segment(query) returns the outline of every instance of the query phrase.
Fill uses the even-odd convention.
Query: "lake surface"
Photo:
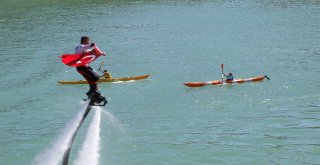
[[[105,61],[104,68],[109,70],[115,78],[147,74],[152,74],[149,79],[141,81],[99,84],[100,92],[107,97],[109,102],[106,107],[90,112],[77,135],[71,151],[70,164],[82,164],[78,158],[86,137],[91,134],[98,135],[94,140],[98,154],[92,164],[111,165],[168,165],[255,164],[319,164],[320,158],[320,2],[316,0],[273,0],[269,1],[255,0],[234,1],[230,0],[194,1],[112,1],[94,0],[90,1],[12,0],[1,0],[0,5],[0,61],[1,65],[0,102],[0,164],[35,164],[38,157],[52,148],[60,147],[54,142],[63,136],[63,131],[73,120],[83,106],[82,99],[86,97],[88,85],[58,85],[57,80],[83,79],[74,69],[62,64],[58,56],[67,53],[73,53],[82,35],[87,35],[107,54],[90,65],[97,70],[100,62]],[[187,88],[182,82],[203,81],[221,79],[221,63],[224,63],[224,73],[232,72],[235,78],[248,78],[266,74],[272,79],[261,82],[197,88]],[[95,132],[89,132],[91,123],[95,123]],[[43,160],[38,164],[49,164]],[[50,157],[57,160],[62,157]]]

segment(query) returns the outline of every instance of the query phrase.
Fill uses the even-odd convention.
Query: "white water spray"
[[[126,132],[124,127],[122,123],[120,123],[120,121],[109,111],[102,111],[104,115],[105,114],[107,117],[107,122],[111,124],[110,125],[116,128],[116,130],[120,131],[124,133]]]
[[[80,151],[79,152],[78,158],[74,161],[74,164],[79,165],[89,165],[87,164],[93,165],[97,165],[99,161],[99,156],[100,143],[99,145],[100,139],[100,126],[101,112],[101,108],[99,107],[93,107],[92,109],[95,113],[93,118],[88,129],[87,135],[82,147]]]
[[[84,113],[89,102],[87,100],[84,105],[80,112],[69,122],[61,134],[54,143],[52,143],[51,147],[47,149],[42,153],[37,156],[34,161],[34,164],[41,165],[45,164],[48,165],[57,165],[62,159],[64,153],[68,148],[68,146],[73,134],[76,130],[81,121],[81,119]]]

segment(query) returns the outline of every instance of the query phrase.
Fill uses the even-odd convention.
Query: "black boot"
[[[103,96],[101,94],[98,89],[96,85],[90,85],[90,89],[87,93],[87,96],[91,98],[93,102],[97,103],[106,102],[106,98]]]
[[[91,100],[91,102],[95,105],[100,105],[102,102],[103,106],[104,106],[107,102],[106,98],[99,93],[94,93],[90,96],[88,96]]]
[[[90,85],[90,90],[86,93],[88,97],[98,95],[100,95],[100,93],[97,87],[97,85]]]
[[[102,103],[100,102],[106,101],[106,98],[100,94],[98,94],[100,95],[96,97],[96,102],[98,103]]]

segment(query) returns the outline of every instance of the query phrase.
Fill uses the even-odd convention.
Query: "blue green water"
[[[99,152],[98,164],[109,165],[157,165],[172,164],[191,165],[224,164],[319,164],[320,160],[320,39],[320,3],[315,0],[304,1],[294,0],[273,0],[269,1],[253,0],[236,1],[228,0],[196,1],[112,1],[94,0],[88,1],[14,0],[1,0],[0,5],[0,64],[0,164],[33,164],[37,156],[47,150],[82,107],[81,101],[89,87],[85,85],[58,85],[57,80],[82,79],[75,69],[62,64],[57,56],[66,53],[72,53],[81,36],[88,35],[108,55],[93,63],[92,67],[98,69],[100,61],[105,60],[104,67],[117,77],[151,74],[149,80],[121,83],[100,84],[100,90],[110,101],[101,113]],[[235,78],[246,78],[267,74],[271,80],[258,83],[251,83],[223,86],[211,86],[193,89],[185,87],[182,83],[193,81],[207,81],[221,78],[221,67],[223,62],[225,71],[234,73]],[[87,129],[95,114],[91,112],[85,121],[77,136],[71,152],[70,163],[75,161],[87,135]]]

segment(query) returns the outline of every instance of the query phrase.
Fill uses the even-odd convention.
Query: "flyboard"
[[[99,57],[105,54],[96,46],[92,46],[94,47],[91,47],[89,52],[84,54],[63,54],[62,56],[58,56],[61,58],[62,63],[63,63],[71,67],[74,67],[86,65],[94,61]],[[88,98],[83,100],[86,101],[86,108],[80,120],[80,122],[76,129],[72,134],[72,136],[69,142],[68,141],[68,146],[63,156],[63,160],[62,164],[64,165],[68,165],[69,157],[72,145],[76,135],[81,126],[81,125],[86,117],[93,106],[105,106],[107,102],[107,100],[103,97],[95,95],[88,95]]]

